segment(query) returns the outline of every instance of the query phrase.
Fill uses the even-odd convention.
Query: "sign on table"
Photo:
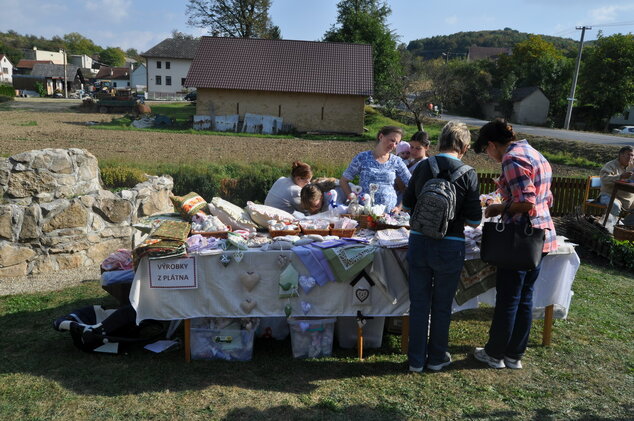
[[[149,267],[150,288],[192,289],[198,287],[196,277],[195,260],[194,256],[185,258],[167,259],[148,259]]]

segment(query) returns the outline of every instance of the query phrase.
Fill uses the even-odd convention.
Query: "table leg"
[[[550,346],[551,344],[552,333],[553,319],[554,305],[552,304],[545,307],[544,324],[543,328],[542,341],[542,346]]]
[[[363,360],[363,345],[364,341],[363,334],[363,328],[360,326],[358,326],[357,331],[358,337],[357,339],[358,357],[360,361]]]
[[[618,185],[615,184],[611,197],[606,210],[606,214],[603,223],[604,228],[606,224],[609,217],[611,213],[611,209],[615,200],[618,188]]]
[[[402,316],[402,324],[401,345],[401,351],[406,354],[408,349],[409,337],[409,316]]]
[[[191,320],[189,319],[185,319],[184,322],[184,344],[185,356],[185,360],[187,363],[191,362],[191,347],[190,334]]]

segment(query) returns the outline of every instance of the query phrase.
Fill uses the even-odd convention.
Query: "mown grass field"
[[[0,419],[13,420],[217,420],[268,420],[272,419],[345,420],[467,419],[476,420],[625,420],[634,418],[634,340],[634,281],[631,275],[588,261],[583,264],[573,285],[574,295],[568,319],[555,321],[552,347],[541,347],[541,322],[536,320],[522,371],[487,369],[472,359],[471,350],[486,340],[491,313],[490,307],[454,314],[450,335],[450,349],[455,361],[448,370],[439,373],[407,374],[406,355],[399,353],[400,336],[386,335],[382,349],[366,350],[367,360],[358,362],[354,350],[335,349],[333,357],[315,360],[292,359],[290,341],[256,340],[253,360],[249,362],[198,361],[184,363],[182,350],[155,356],[136,347],[124,356],[84,354],[73,346],[69,335],[52,330],[51,320],[76,308],[97,303],[114,304],[95,280],[62,291],[0,297]]]

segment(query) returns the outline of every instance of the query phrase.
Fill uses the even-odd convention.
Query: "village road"
[[[514,130],[519,133],[523,133],[528,135],[541,136],[560,139],[607,145],[623,146],[628,145],[634,146],[634,137],[630,136],[621,136],[617,135],[559,129],[554,129],[541,127],[513,124]],[[467,117],[463,117],[446,114],[442,114],[440,118],[446,121],[456,119],[462,121],[469,125],[480,127],[487,123],[488,121]]]

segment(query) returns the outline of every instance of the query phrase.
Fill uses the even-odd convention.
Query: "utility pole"
[[[66,100],[68,98],[67,81],[67,57],[66,50],[63,50],[64,70],[64,96]]]
[[[592,29],[592,27],[586,26],[582,26],[580,27],[576,27],[577,30],[582,30],[581,35],[580,42],[574,75],[570,93],[568,100],[569,101],[566,114],[564,125],[564,129],[568,130],[569,128],[573,106],[574,105],[575,97],[574,99],[580,65],[582,53],[584,37],[586,29]]]

